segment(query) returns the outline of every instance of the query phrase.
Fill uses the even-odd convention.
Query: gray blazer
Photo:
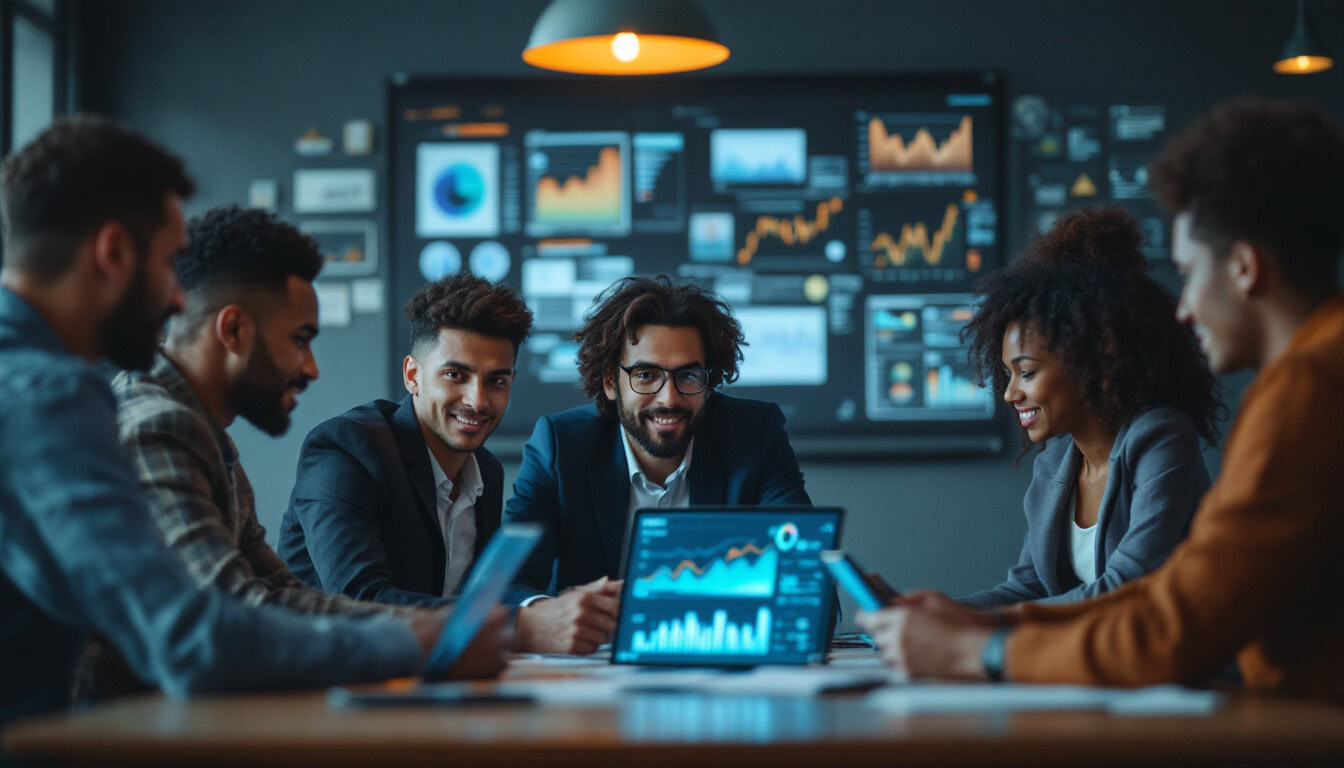
[[[1211,484],[1201,455],[1198,432],[1189,416],[1171,407],[1159,407],[1142,413],[1119,430],[1109,457],[1109,473],[1099,510],[1095,580],[1069,588],[1072,572],[1061,578],[1061,565],[1068,570],[1069,527],[1074,511],[1070,503],[1082,457],[1070,436],[1055,437],[1034,460],[1032,481],[1023,500],[1027,529],[1019,562],[1009,570],[1005,582],[995,587],[960,599],[969,606],[986,607],[1033,601],[1048,603],[1076,602],[1108,592],[1157,568],[1184,536],[1201,497]]]

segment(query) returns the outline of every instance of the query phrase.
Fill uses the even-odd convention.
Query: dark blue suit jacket
[[[431,460],[408,394],[399,404],[379,399],[354,408],[317,426],[307,437],[301,451],[297,480],[281,528],[278,552],[298,577],[313,587],[359,599],[393,604],[434,605],[441,604],[447,554],[438,517]],[[481,447],[475,453],[485,489],[475,503],[476,557],[500,525],[503,467],[493,455]]]
[[[593,404],[540,418],[524,450],[522,463],[505,514],[505,521],[541,523],[545,534],[509,590],[505,600],[514,604],[538,594],[551,594],[607,576],[618,579],[627,519],[630,484],[620,423],[600,416]],[[695,434],[689,477],[690,504],[811,505],[800,470],[784,429],[785,418],[776,404],[713,393],[707,398],[705,415]]]

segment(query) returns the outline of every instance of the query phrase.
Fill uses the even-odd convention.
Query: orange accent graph
[[[682,573],[688,570],[699,576],[703,576],[707,569],[703,569],[691,560],[682,560],[677,566],[668,572],[664,569],[660,569],[654,573],[641,578],[641,580],[648,581],[659,577],[662,573],[667,572],[670,579],[675,580],[680,577]],[[749,554],[763,555],[765,551],[752,544],[748,544],[740,548],[734,547],[730,548],[722,559],[723,564],[730,563],[734,560]]]
[[[599,151],[597,164],[588,168],[584,177],[570,176],[562,183],[552,176],[543,176],[537,183],[535,206],[535,221],[548,224],[597,223],[616,221],[621,219],[622,181],[620,150],[616,147],[605,147]]]
[[[742,266],[750,264],[759,247],[761,240],[767,237],[775,237],[786,245],[805,244],[829,228],[830,217],[843,209],[843,201],[840,197],[817,203],[815,218],[810,220],[801,215],[796,215],[791,218],[781,218],[767,215],[758,217],[754,229],[747,234],[743,247],[738,250],[737,261]]]
[[[882,232],[877,235],[869,246],[869,252],[881,251],[875,258],[874,265],[879,268],[891,266],[901,267],[906,266],[911,249],[919,250],[928,266],[938,266],[942,259],[944,248],[955,234],[960,211],[956,203],[952,203],[947,206],[941,226],[930,237],[928,228],[924,222],[902,224],[899,239],[895,239],[888,233]]]
[[[958,127],[940,145],[926,128],[920,127],[908,144],[900,134],[889,134],[884,122],[875,116],[869,120],[869,168],[873,171],[972,171],[972,117],[963,116]]]

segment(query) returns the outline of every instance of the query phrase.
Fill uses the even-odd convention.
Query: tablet
[[[469,578],[454,609],[449,616],[425,667],[422,677],[431,680],[442,679],[475,637],[491,610],[501,599],[507,587],[541,538],[542,530],[538,524],[509,524],[501,526],[491,539],[474,565]]]
[[[620,609],[612,654],[613,663],[741,667],[768,664],[801,664],[824,660],[833,613],[834,591],[818,555],[837,546],[843,510],[836,508],[745,506],[703,506],[671,509],[647,508],[637,509],[629,525]]]

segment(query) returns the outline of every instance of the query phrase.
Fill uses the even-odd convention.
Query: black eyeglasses
[[[649,395],[658,393],[665,384],[669,374],[673,375],[674,386],[677,392],[686,396],[699,394],[707,388],[710,376],[708,369],[702,367],[688,366],[672,370],[649,364],[638,364],[627,367],[619,364],[616,366],[628,374],[631,388],[635,393]]]

